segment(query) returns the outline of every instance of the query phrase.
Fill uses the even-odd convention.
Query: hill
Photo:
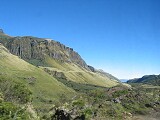
[[[90,84],[107,87],[115,86],[115,85],[119,84],[119,83],[118,79],[113,76],[109,74],[96,69],[86,64],[86,62],[82,59],[80,55],[71,48],[67,47],[59,42],[53,40],[28,36],[22,37],[13,37],[6,35],[2,32],[0,35],[0,43],[2,43],[11,53],[32,64],[46,70],[47,69],[50,71],[59,73],[59,72],[64,74],[65,78],[67,78],[67,80],[73,81],[79,83]]]
[[[59,106],[72,99],[82,94],[87,94],[89,91],[106,89],[106,87],[112,87],[120,84],[117,78],[101,70],[98,70],[91,66],[87,65],[80,55],[71,48],[67,47],[60,43],[53,40],[34,37],[29,36],[21,37],[13,37],[6,34],[0,29],[0,107],[0,112],[3,113],[0,119],[12,119],[18,117],[22,119],[38,119],[44,117],[48,110],[54,106]]]
[[[149,118],[159,118],[160,103],[159,90],[160,90],[159,86],[145,85],[134,85],[136,84],[126,85],[122,84],[118,79],[110,74],[105,72],[102,70],[98,70],[91,66],[86,64],[79,54],[72,49],[60,43],[53,40],[28,36],[22,37],[14,37],[4,34],[3,30],[0,30],[0,112],[1,114],[0,119],[5,120],[9,119],[30,120],[92,120],[102,120],[113,119],[117,120],[126,119],[132,119],[132,116],[139,116],[145,118],[147,114]]]
[[[32,91],[33,89],[35,94],[36,92],[34,91],[36,91],[41,93],[46,92],[43,96],[45,97],[43,98],[47,98],[47,95],[46,93],[51,92],[51,93],[48,94],[53,94],[48,96],[51,96],[56,97],[56,94],[64,93],[66,92],[70,92],[72,95],[74,92],[74,91],[68,88],[59,82],[53,77],[49,75],[45,72],[39,68],[32,65],[21,59],[17,56],[11,54],[5,47],[0,44],[0,75],[1,75],[0,77],[4,79],[6,78],[7,79],[15,80],[19,82],[25,83]],[[58,91],[52,92],[51,89],[53,88],[56,88],[60,90]],[[42,86],[43,84],[43,88]],[[36,94],[35,96],[37,96]]]
[[[147,84],[156,85],[160,86],[160,75],[146,75],[141,78],[137,78],[133,79],[127,81],[127,83],[143,83]]]
[[[44,105],[48,106],[48,105],[52,104],[52,101],[59,101],[60,97],[63,96],[67,98],[74,96],[76,92],[72,89],[66,86],[55,78],[51,76],[44,71],[40,68],[34,66],[21,59],[17,56],[13,55],[1,44],[0,45],[0,93],[2,93],[6,101],[9,101],[15,103],[22,103],[29,102],[27,97],[26,90],[30,91],[31,95],[32,102],[35,107],[41,107],[41,105],[45,106]],[[19,86],[23,86],[21,87],[19,91]]]

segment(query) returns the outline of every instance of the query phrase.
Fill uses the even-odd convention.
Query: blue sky
[[[160,0],[0,0],[0,28],[4,29],[7,34],[14,36],[19,36],[28,35],[54,39],[72,48],[79,53],[86,62],[91,65],[97,68],[100,68],[110,73],[119,78],[131,78],[140,77],[146,74],[160,74],[160,6]]]

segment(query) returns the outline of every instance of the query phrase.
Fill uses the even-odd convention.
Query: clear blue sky
[[[0,28],[4,29],[7,34],[14,36],[30,35],[35,36],[46,38],[50,38],[59,41],[64,44],[75,49],[82,57],[87,63],[97,68],[100,68],[110,73],[119,78],[131,78],[140,77],[146,74],[160,74],[160,0],[0,0]]]

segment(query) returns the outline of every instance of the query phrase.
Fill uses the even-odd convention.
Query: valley
[[[142,119],[158,120],[160,109],[160,88],[159,84],[160,80],[158,75],[145,76],[141,78],[133,80],[129,80],[127,83],[123,83],[118,79],[112,75],[101,70],[99,70],[89,65],[82,59],[80,55],[71,48],[67,47],[59,42],[53,40],[29,36],[17,37],[12,37],[0,31],[0,112],[1,114],[0,119],[5,120],[9,119],[28,120],[144,120]]]

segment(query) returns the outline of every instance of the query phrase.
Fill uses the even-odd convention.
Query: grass
[[[13,103],[18,101],[22,106],[25,103],[31,102],[38,113],[38,116],[42,117],[43,113],[47,113],[52,106],[55,105],[61,105],[67,101],[67,99],[70,100],[74,97],[81,94],[85,94],[89,93],[94,94],[95,91],[98,96],[98,97],[103,98],[103,96],[100,91],[97,93],[98,90],[102,91],[107,87],[115,86],[115,85],[119,84],[118,81],[113,81],[106,77],[99,74],[100,73],[95,73],[88,71],[85,69],[75,64],[71,63],[67,63],[60,61],[59,61],[46,57],[45,63],[49,66],[45,68],[56,71],[63,72],[66,77],[66,79],[61,79],[55,78],[47,73],[42,69],[44,67],[38,67],[34,66],[14,55],[10,54],[6,48],[1,45],[0,46],[0,80],[1,88],[4,87],[5,90],[6,86],[2,85],[12,86],[11,87],[7,87],[7,90],[13,98],[9,99],[5,99],[12,102]],[[86,116],[90,117],[92,112],[91,108],[85,107],[81,110]],[[6,96],[5,91],[0,89],[0,93],[1,92]],[[83,105],[81,101],[76,104],[84,106]],[[24,98],[23,95],[27,95]],[[36,62],[38,61],[34,61],[32,62]]]
[[[77,92],[82,93],[88,93],[89,91],[96,90],[104,90],[108,88],[100,86],[90,84],[76,83],[78,82],[69,81],[65,79],[61,78],[57,78],[57,80],[61,82],[65,85],[73,89]]]
[[[150,89],[159,88],[160,90],[160,86],[149,85],[147,84],[142,84],[141,86],[145,88],[152,88]]]
[[[58,101],[59,97],[62,93],[68,97],[73,96],[75,93],[76,92],[72,89],[57,81],[56,79],[49,75],[40,68],[38,68],[26,62],[18,57],[11,54],[7,51],[8,50],[1,45],[0,46],[0,79],[3,80],[11,80],[15,81],[20,82],[28,87],[31,92],[32,92],[33,96],[33,104],[37,105],[41,105],[42,102],[48,104],[49,102],[47,101]]]
[[[94,73],[85,69],[78,65],[72,63],[68,63],[56,60],[46,56],[46,60],[45,60],[48,65],[50,65],[47,69],[60,72],[63,72],[67,79],[74,82],[86,84],[99,85],[97,86],[110,87],[115,86],[119,84],[119,82],[115,80],[111,79],[108,77],[102,75],[98,73]],[[43,66],[42,68],[44,68]]]

